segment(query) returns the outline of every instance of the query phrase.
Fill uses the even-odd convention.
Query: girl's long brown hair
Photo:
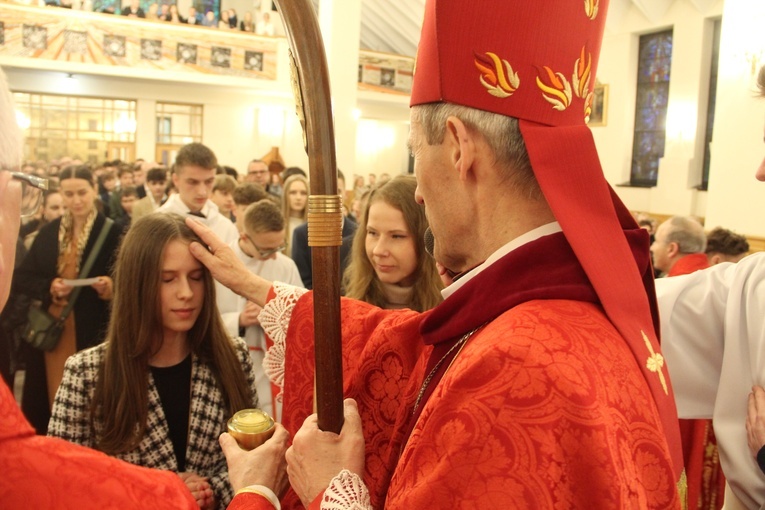
[[[354,236],[351,254],[351,261],[345,271],[343,278],[346,297],[357,299],[382,307],[388,303],[382,286],[366,253],[365,243],[370,206],[376,202],[382,201],[402,212],[410,234],[414,237],[416,254],[418,263],[414,275],[415,283],[411,302],[407,306],[413,310],[422,312],[434,307],[442,301],[440,291],[443,287],[433,258],[426,253],[424,245],[424,234],[428,226],[423,207],[416,203],[414,196],[417,181],[412,176],[399,176],[372,190],[364,208],[358,228]]]
[[[163,328],[161,316],[160,291],[162,260],[164,251],[169,242],[176,240],[184,242],[201,241],[185,224],[184,219],[179,215],[158,213],[143,217],[132,225],[122,243],[116,263],[113,300],[104,361],[98,372],[91,409],[91,426],[95,434],[97,448],[109,455],[133,450],[145,435],[148,413],[148,392],[149,358],[159,350]],[[202,361],[210,365],[223,394],[230,415],[243,408],[251,407],[254,397],[234,347],[224,327],[216,306],[215,287],[209,271],[203,265],[204,296],[201,313],[188,334],[189,349]]]

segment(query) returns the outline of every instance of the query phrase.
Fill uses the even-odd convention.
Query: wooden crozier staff
[[[315,398],[318,417],[318,425],[321,430],[339,433],[343,424],[343,397],[340,316],[340,273],[339,248],[342,242],[342,221],[341,198],[338,194],[335,146],[329,80],[324,46],[315,12],[309,0],[275,0],[290,42],[290,66],[298,116],[303,127],[304,141],[309,160],[310,194],[308,201],[308,243],[312,248],[313,290],[314,294]]]

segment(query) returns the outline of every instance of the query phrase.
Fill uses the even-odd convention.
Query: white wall
[[[609,18],[597,75],[599,82],[609,85],[608,126],[592,128],[606,177],[630,209],[663,214],[692,214],[704,216],[704,211],[699,210],[701,192],[692,188],[701,183],[704,118],[707,100],[709,62],[711,57],[711,19],[720,16],[722,9],[721,1],[702,12],[688,0],[675,0],[666,13],[651,21],[631,3],[626,13],[611,13],[621,15],[618,24]],[[629,182],[630,174],[635,108],[639,35],[673,28],[673,48],[669,95],[668,127],[664,157],[660,162],[657,186],[653,188],[634,188],[618,186]]]
[[[762,27],[765,22],[765,3],[760,0],[708,1],[675,0],[668,11],[650,20],[632,4],[625,12],[612,12],[619,20],[609,19],[598,71],[598,80],[609,85],[610,94],[607,126],[592,128],[606,177],[630,209],[661,214],[694,215],[705,217],[708,228],[720,225],[747,235],[765,236],[765,224],[761,220],[765,185],[756,184],[753,174],[763,155],[762,127],[765,102],[755,99],[754,78],[751,74],[751,63],[746,61],[745,53],[748,48],[763,49]],[[639,35],[673,27],[674,39],[669,100],[669,111],[665,155],[660,164],[657,186],[649,189],[617,186],[629,181],[634,121],[638,41]],[[722,15],[722,34],[714,132],[708,193],[692,189],[699,183],[702,164],[711,41],[711,20]]]
[[[301,166],[307,169],[307,158],[302,147],[302,136],[295,113],[291,92],[259,94],[257,90],[252,91],[215,85],[194,84],[75,74],[76,83],[71,85],[63,73],[11,68],[5,68],[10,86],[15,91],[46,93],[60,93],[65,90],[67,94],[132,99],[137,99],[136,156],[153,160],[155,151],[155,105],[157,101],[184,102],[204,105],[203,142],[214,150],[221,164],[229,165],[243,172],[249,160],[265,155],[274,145],[280,146],[282,156],[288,166]],[[258,112],[262,108],[283,112],[282,132],[275,136],[267,130],[258,130]]]

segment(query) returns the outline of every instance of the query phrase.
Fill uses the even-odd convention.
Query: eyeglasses
[[[285,243],[276,248],[263,250],[257,246],[257,245],[249,235],[245,233],[245,236],[249,241],[258,253],[261,258],[265,259],[271,256],[276,253],[285,251],[287,247]]]
[[[42,202],[43,194],[43,190],[48,190],[49,186],[49,180],[32,175],[19,172],[11,172],[12,178],[20,181],[22,189],[21,214],[21,218],[29,217],[37,212]]]

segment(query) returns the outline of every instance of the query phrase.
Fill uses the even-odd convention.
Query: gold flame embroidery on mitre
[[[543,93],[542,95],[545,100],[552,104],[554,109],[560,111],[566,110],[571,103],[572,99],[572,94],[571,85],[562,73],[556,73],[547,66],[543,66],[545,76],[547,83],[543,82],[541,77],[537,75],[536,82]]]
[[[599,8],[599,0],[584,0],[585,13],[590,20],[594,20],[597,16]]]
[[[485,52],[486,57],[476,54],[474,62],[481,75],[479,79],[481,83],[487,90],[489,94],[499,98],[505,98],[509,97],[518,89],[520,82],[518,75],[513,69],[507,60],[500,59],[497,55],[491,52]]]
[[[583,46],[580,53],[580,57],[575,62],[572,80],[575,94],[580,98],[585,98],[590,90],[590,86],[592,59],[591,53],[586,52],[586,47]]]

